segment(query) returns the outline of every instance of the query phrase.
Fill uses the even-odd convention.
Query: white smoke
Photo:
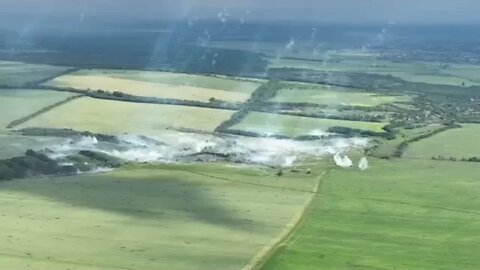
[[[309,135],[314,136],[322,137],[323,136],[327,136],[331,134],[331,133],[326,132],[322,130],[314,130],[310,132]]]
[[[369,163],[366,157],[362,157],[360,160],[359,164],[358,166],[360,170],[364,171],[368,169],[369,165]]]
[[[217,16],[220,21],[224,24],[226,24],[228,21],[229,16],[230,18],[230,14],[227,9],[224,9],[218,13]]]
[[[338,163],[349,168],[352,164],[348,157],[340,157],[339,153],[344,153],[352,149],[365,149],[368,145],[370,140],[363,138],[333,138],[311,141],[299,141],[287,139],[241,137],[242,136],[230,136],[220,137],[212,135],[199,134],[171,131],[157,137],[150,137],[130,135],[122,135],[117,137],[119,142],[110,142],[98,141],[93,137],[84,137],[70,140],[69,142],[50,146],[47,154],[54,159],[62,158],[75,153],[80,150],[87,150],[100,152],[131,162],[170,163],[184,160],[191,155],[207,155],[218,154],[222,156],[227,156],[229,161],[241,163],[252,163],[280,167],[287,167],[303,160],[315,158],[320,159],[334,154]]]
[[[92,136],[83,136],[77,141],[71,143],[74,143],[78,145],[83,147],[88,146],[92,146],[98,144],[98,141],[96,137]]]
[[[337,166],[344,168],[351,168],[353,165],[353,163],[351,159],[346,155],[342,156],[338,153],[337,152],[334,156],[334,160]]]
[[[293,38],[291,39],[290,40],[285,46],[285,49],[288,50],[292,50],[294,48],[295,44],[295,40]]]

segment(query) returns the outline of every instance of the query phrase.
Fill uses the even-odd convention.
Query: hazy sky
[[[480,0],[81,0],[77,1],[71,0],[0,0],[0,12],[51,14],[72,14],[99,15],[108,17],[136,19],[191,18],[211,18],[233,20],[277,20],[353,22],[381,22],[394,21],[398,23],[471,23],[480,24]]]

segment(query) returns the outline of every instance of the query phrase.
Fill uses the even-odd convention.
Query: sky
[[[84,0],[80,1],[62,0],[0,0],[0,13],[34,14],[45,15],[78,14],[82,16],[102,16],[119,20],[134,20],[151,19],[155,20],[170,19],[182,19],[207,18],[223,20],[250,20],[254,21],[263,20],[330,22],[361,23],[393,22],[397,23],[450,24],[480,24],[480,0]]]

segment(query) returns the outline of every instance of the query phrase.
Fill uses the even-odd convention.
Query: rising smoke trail
[[[338,153],[334,155],[334,160],[337,166],[344,168],[349,168],[353,166],[353,162],[351,160],[347,155],[343,156],[342,156]]]
[[[369,163],[366,157],[362,157],[360,161],[358,166],[361,171],[364,171],[368,169],[369,165]]]

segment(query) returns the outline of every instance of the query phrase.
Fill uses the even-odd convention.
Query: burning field
[[[219,136],[215,135],[188,133],[170,130],[165,132],[161,136],[121,135],[116,136],[88,133],[81,133],[70,130],[30,129],[24,129],[19,132],[43,143],[42,147],[35,149],[36,152],[47,157],[62,166],[70,166],[74,168],[67,171],[86,171],[110,169],[127,163],[134,164],[142,163],[159,164],[208,162],[219,162],[260,165],[275,168],[285,168],[300,165],[304,162],[334,157],[334,161],[341,167],[350,167],[354,164],[346,155],[349,151],[356,150],[360,153],[369,146],[369,140],[365,138],[331,138],[309,141],[300,141],[288,139],[262,138],[254,138],[231,135]],[[46,140],[42,137],[31,136],[40,134],[40,133],[64,137],[56,140]],[[89,158],[96,157],[91,160],[85,159],[85,155]],[[25,146],[17,145],[21,148]]]

